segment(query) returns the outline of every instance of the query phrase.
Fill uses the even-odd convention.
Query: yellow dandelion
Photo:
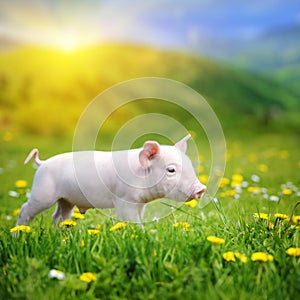
[[[273,261],[274,259],[274,257],[272,255],[262,252],[256,252],[252,254],[251,259],[253,261],[262,261],[260,262]]]
[[[192,208],[196,207],[198,203],[197,200],[193,199],[194,200],[191,200],[183,203],[186,205]]]
[[[99,235],[100,234],[100,230],[96,229],[88,229],[88,234],[91,235]]]
[[[207,240],[208,241],[214,244],[214,245],[218,245],[226,243],[224,242],[226,241],[222,238],[220,238],[213,236],[209,236],[206,238]]]
[[[222,257],[227,261],[231,261],[235,262],[236,261],[234,252],[230,251],[223,253]]]
[[[268,166],[265,164],[259,164],[258,166],[258,170],[263,173],[267,172],[268,170]]]
[[[15,183],[15,187],[19,189],[23,189],[27,187],[27,181],[25,180],[17,180]]]
[[[76,222],[72,220],[65,220],[61,222],[60,221],[59,226],[60,228],[65,227],[71,227],[76,226]]]
[[[267,220],[268,220],[269,216],[268,214],[264,213],[255,213],[252,215],[256,218]]]
[[[229,261],[236,262],[236,258],[238,258],[242,263],[246,263],[248,259],[247,258],[245,255],[238,252],[229,251],[224,253],[223,254],[222,256],[224,260]]]
[[[246,263],[248,260],[246,256],[245,255],[238,252],[234,252],[235,257],[237,257],[242,263]]]
[[[29,226],[23,225],[18,225],[20,226],[16,226],[10,229],[10,231],[11,233],[16,232],[27,232],[27,233],[31,232],[31,228]]]
[[[126,222],[119,222],[115,224],[115,225],[110,228],[110,231],[115,231],[126,227],[127,223],[126,225]]]
[[[203,173],[205,169],[203,165],[200,165],[198,168],[198,173]]]
[[[282,220],[288,220],[289,218],[290,217],[285,214],[277,213],[275,214],[275,218]]]
[[[200,181],[205,184],[208,182],[208,176],[206,175],[200,175],[199,178]]]
[[[300,215],[294,215],[292,218],[293,223],[299,223],[300,221]]]
[[[222,177],[224,178],[221,178],[220,182],[219,186],[220,184],[220,188],[223,188],[230,184],[230,179],[226,177]]]
[[[86,217],[84,215],[79,212],[80,213],[74,212],[72,215],[73,218],[78,219],[83,219]]]
[[[242,183],[238,181],[232,181],[231,183],[231,187],[236,188],[236,187],[240,187]]]
[[[80,277],[80,279],[81,281],[89,283],[96,280],[96,274],[89,272],[84,272],[86,273],[82,273]]]
[[[80,242],[80,246],[83,247],[85,246],[85,244],[84,240],[81,240]]]
[[[268,229],[271,230],[275,229],[274,228],[274,224],[270,222],[268,225]]]
[[[78,207],[76,206],[74,209],[74,213],[80,213],[80,211]]]
[[[279,153],[279,158],[283,159],[287,159],[289,156],[289,152],[286,150],[281,150]]]
[[[300,256],[300,248],[290,247],[292,248],[287,249],[286,252],[289,256],[293,256],[298,257]]]
[[[250,185],[247,189],[248,192],[254,194],[259,194],[261,190],[260,187],[251,186]]]
[[[186,222],[176,222],[178,223],[174,223],[173,226],[174,227],[181,227],[185,230],[183,231],[188,231],[190,226],[190,224]]]
[[[199,160],[200,162],[204,162],[205,161],[205,157],[203,155],[199,155]]]
[[[234,182],[241,183],[243,180],[243,176],[239,174],[236,174],[232,175],[232,181]]]
[[[283,189],[282,194],[285,195],[291,195],[292,194],[292,190],[288,188],[284,188],[286,189]]]
[[[226,190],[228,191],[221,192],[220,196],[224,198],[225,197],[230,197],[234,196],[237,192],[234,190]]]
[[[20,208],[16,209],[13,211],[13,216],[18,216],[20,212]]]

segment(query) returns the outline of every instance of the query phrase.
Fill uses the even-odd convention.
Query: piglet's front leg
[[[114,204],[118,218],[123,221],[127,221],[140,224],[138,225],[142,227],[142,219],[144,211],[145,204],[143,203],[136,203],[130,202],[120,198],[118,198],[114,200]]]

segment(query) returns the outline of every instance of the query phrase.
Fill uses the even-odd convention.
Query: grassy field
[[[26,199],[26,192],[30,190],[34,169],[23,165],[22,161],[33,143],[50,156],[54,145],[57,152],[70,150],[69,140],[60,141],[41,139],[37,141],[26,137],[14,137],[10,142],[3,134],[1,151],[0,232],[0,299],[201,299],[293,299],[300,293],[300,259],[285,252],[290,248],[299,247],[299,224],[295,218],[290,222],[292,211],[299,198],[299,176],[300,162],[297,136],[269,134],[228,141],[227,168],[215,201],[202,208],[184,205],[167,217],[158,221],[145,224],[145,233],[135,224],[121,224],[110,216],[111,211],[91,210],[86,213],[83,220],[74,215],[75,226],[53,227],[51,217],[53,208],[41,214],[30,225],[30,232],[22,232],[14,238],[9,231],[15,226],[19,207]],[[205,181],[210,170],[204,154],[203,165],[199,174],[201,180]],[[208,241],[209,235],[222,239]],[[17,188],[24,183],[17,180],[26,180],[26,186]],[[299,207],[294,215],[300,215]],[[264,252],[256,257],[255,252]],[[278,213],[289,216],[274,215]]]
[[[299,98],[296,90],[283,86],[268,78],[181,53],[166,52],[138,47],[103,45],[69,54],[47,49],[26,48],[0,53],[0,269],[0,299],[220,299],[294,299],[300,294],[299,225],[300,207],[295,207],[300,198],[299,113]],[[160,221],[146,223],[144,233],[137,224],[120,223],[115,219],[113,210],[89,210],[84,216],[75,214],[72,219],[76,224],[54,228],[51,217],[54,207],[39,215],[16,236],[10,233],[15,226],[20,207],[28,198],[35,170],[30,164],[24,166],[23,161],[32,148],[39,147],[41,159],[72,150],[72,137],[78,118],[90,100],[106,88],[121,81],[144,76],[159,76],[177,80],[190,86],[203,95],[216,113],[222,125],[227,145],[227,163],[225,173],[215,198],[206,205],[200,200],[169,209],[171,213]],[[101,133],[104,143],[96,146],[100,150],[106,149],[121,125],[141,114],[154,112],[171,116],[187,129],[194,131],[195,142],[199,145],[201,166],[196,167],[200,180],[206,184],[211,170],[211,150],[202,130],[187,112],[160,103],[157,107],[153,107],[154,99],[145,99],[134,106],[122,107],[111,115]],[[142,146],[142,137],[134,141],[135,146]],[[155,213],[155,203],[150,210]],[[195,165],[198,159],[191,157]],[[107,106],[114,104],[113,98]],[[165,126],[164,122],[155,125]]]

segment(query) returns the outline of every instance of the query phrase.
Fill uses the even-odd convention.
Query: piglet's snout
[[[200,199],[201,197],[205,192],[207,188],[206,187],[206,186],[200,183],[196,185],[193,193],[191,198],[194,199]]]

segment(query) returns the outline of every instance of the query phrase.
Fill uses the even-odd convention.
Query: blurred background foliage
[[[101,42],[96,40],[91,44],[65,38],[63,44],[51,43],[51,34],[45,30],[44,40],[40,39],[27,41],[2,29],[0,36],[0,123],[3,140],[8,140],[13,136],[27,135],[63,138],[71,137],[79,117],[89,102],[106,89],[117,83],[139,77],[154,76],[170,78],[185,83],[203,95],[218,116],[227,136],[255,134],[263,132],[295,133],[300,135],[300,126],[299,51],[299,27],[296,22],[287,25],[283,22],[287,17],[279,4],[285,5],[279,0],[276,9],[268,12],[274,16],[281,11],[282,27],[277,24],[264,24],[259,34],[249,37],[242,34],[233,36],[227,33],[225,28],[221,39],[211,28],[211,36],[195,34],[195,28],[200,27],[204,8],[191,1],[187,2],[187,8],[176,2],[172,4],[167,1],[160,3],[152,1],[150,6],[127,16],[135,25],[134,20],[145,15],[152,19],[155,11],[166,18],[163,26],[154,18],[143,35],[120,25],[119,29],[123,36],[115,36],[108,26],[114,22],[121,13],[122,7],[115,10],[115,19],[106,20],[107,40]],[[125,122],[136,115],[154,111],[151,102],[144,101],[136,105],[128,105],[115,112],[102,134],[110,136]],[[0,18],[2,24],[10,24],[6,9],[10,7],[12,16],[18,11],[35,19],[33,1],[28,1],[27,6],[19,1],[13,1],[10,5],[2,1]],[[229,0],[226,5],[209,1],[209,8],[220,6],[220,17],[216,13],[214,26],[221,31],[222,21],[237,17],[232,22],[242,26],[237,13],[232,16],[227,7],[242,5]],[[179,30],[177,42],[165,44],[162,41],[171,34],[175,36],[177,28],[184,28],[192,18],[195,23],[192,41],[185,47]],[[68,2],[62,12],[70,16],[66,9],[74,8],[78,26],[78,9],[93,4],[98,6],[99,20],[107,7],[102,1],[87,1],[85,5],[79,1],[74,4]],[[180,109],[171,108],[162,103],[156,110],[171,115],[181,121],[188,118]],[[40,5],[48,8],[50,14],[55,15],[62,6],[61,1],[39,1]],[[253,16],[248,16],[248,23],[255,27],[268,11],[266,7]],[[181,14],[181,22],[166,17],[167,9],[177,7]],[[151,36],[160,24],[161,35],[155,42]],[[43,21],[38,19],[33,27],[43,33]],[[71,37],[78,39],[75,22]],[[238,26],[230,27],[226,29],[234,33]],[[254,1],[251,8],[259,7],[258,1]],[[290,7],[286,3],[286,14],[290,13]],[[124,15],[133,9],[127,7]],[[132,37],[124,38],[129,31]],[[118,1],[112,1],[117,9]],[[24,31],[31,31],[24,25]],[[169,32],[174,24],[174,32]],[[197,10],[191,14],[196,5]],[[46,44],[47,36],[50,42]],[[33,12],[27,11],[31,7]]]

